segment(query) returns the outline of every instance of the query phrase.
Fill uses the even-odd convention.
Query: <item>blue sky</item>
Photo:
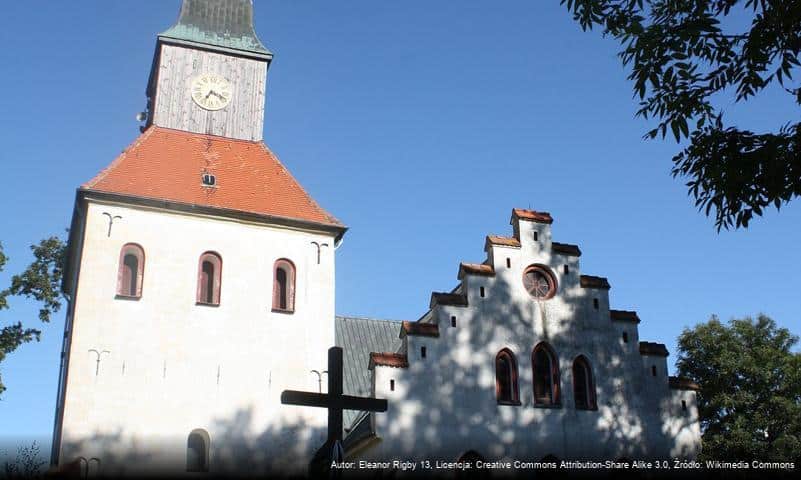
[[[681,329],[717,314],[724,319],[764,312],[798,335],[801,331],[801,202],[756,220],[747,231],[716,233],[712,221],[697,213],[681,182],[669,176],[675,141],[642,141],[649,124],[633,117],[637,105],[616,54],[618,45],[594,32],[584,34],[557,0],[377,2],[373,0],[283,2],[256,0],[256,24],[261,40],[277,55],[269,73],[265,140],[312,195],[351,228],[337,257],[337,313],[414,320],[427,308],[430,292],[454,287],[459,261],[482,261],[485,234],[510,234],[509,217],[513,206],[552,212],[554,240],[581,245],[581,271],[610,278],[612,307],[639,311],[641,339],[666,343],[672,352]],[[31,260],[28,245],[68,228],[75,188],[113,160],[139,133],[135,115],[145,107],[144,91],[157,35],[176,20],[179,0],[51,2],[31,0],[4,4],[0,83],[2,120],[0,159],[4,180],[0,200],[7,207],[0,228],[0,238],[11,260],[0,277],[0,287]],[[0,365],[8,390],[0,401],[0,455],[10,439],[40,438],[48,449],[52,427],[63,320],[62,312],[44,330],[42,342],[23,346]],[[721,100],[728,117],[756,131],[773,130],[801,113],[780,90],[772,89],[751,103],[736,106],[730,96]],[[37,305],[14,298],[11,310],[0,313],[2,324],[20,319],[35,327]]]

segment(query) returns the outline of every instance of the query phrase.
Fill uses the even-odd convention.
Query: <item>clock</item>
[[[541,300],[545,300],[553,297],[556,292],[557,285],[555,276],[548,267],[541,265],[531,265],[525,271],[523,277],[523,286],[530,295],[536,299]]]
[[[232,86],[225,78],[219,75],[206,73],[208,74],[202,74],[194,78],[191,83],[191,96],[194,102],[200,107],[206,110],[214,111],[223,109],[230,103],[232,96]]]

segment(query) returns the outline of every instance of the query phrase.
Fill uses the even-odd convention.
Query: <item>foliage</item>
[[[39,444],[34,441],[30,447],[19,447],[17,451],[17,455],[14,463],[5,462],[4,466],[5,478],[10,479],[32,479],[41,477],[41,468],[47,464],[41,457]]]
[[[49,322],[52,314],[59,311],[62,305],[62,299],[60,287],[66,256],[66,245],[59,237],[51,237],[41,241],[38,245],[31,246],[35,259],[22,273],[12,277],[10,287],[0,292],[0,311],[9,308],[8,300],[9,296],[22,296],[35,299],[42,304],[39,314],[39,319],[43,322]],[[25,343],[40,339],[41,331],[33,328],[24,328],[21,320],[13,324],[0,328],[0,363],[5,359],[6,355],[12,352]],[[2,271],[8,259],[3,252],[2,245],[0,245],[0,271]],[[0,376],[0,395],[5,391],[5,387]]]
[[[683,331],[678,342],[679,356],[677,362],[678,373],[700,384],[702,389],[698,397],[699,412],[703,434],[703,455],[704,459],[801,461],[801,355],[790,350],[799,340],[786,329],[778,327],[773,320],[761,314],[755,322],[752,318],[734,319],[724,326],[714,315],[708,322]]]
[[[637,116],[658,118],[658,126],[647,133],[646,138],[665,137],[669,130],[677,141],[687,137],[691,143],[673,158],[673,177],[686,177],[688,189],[696,204],[707,215],[714,209],[717,229],[747,227],[750,220],[772,204],[777,209],[801,194],[801,123],[787,123],[775,132],[757,133],[724,124],[723,112],[713,106],[712,98],[733,90],[736,102],[746,101],[774,83],[789,94],[792,102],[801,106],[801,87],[793,85],[792,72],[801,65],[801,0],[562,0],[585,31],[597,25],[620,42],[623,48],[619,55],[624,66],[632,67],[629,77],[641,102]],[[722,26],[734,24],[742,16],[750,18],[750,30],[730,33]]]

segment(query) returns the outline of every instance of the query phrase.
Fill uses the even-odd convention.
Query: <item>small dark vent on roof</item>
[[[202,185],[211,187],[216,186],[216,179],[215,175],[208,173],[203,173],[202,176]]]

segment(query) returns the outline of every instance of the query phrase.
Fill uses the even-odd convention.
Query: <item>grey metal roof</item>
[[[160,35],[161,37],[245,52],[259,56],[271,58],[272,54],[260,41],[254,29],[253,22],[253,0],[183,0],[178,21],[175,25]]]
[[[404,342],[400,339],[401,321],[337,316],[335,320],[335,345],[343,348],[343,393],[350,395],[371,397],[371,373],[368,369],[370,352],[397,352]],[[351,426],[362,412],[346,410],[343,414],[343,423],[346,428]]]

